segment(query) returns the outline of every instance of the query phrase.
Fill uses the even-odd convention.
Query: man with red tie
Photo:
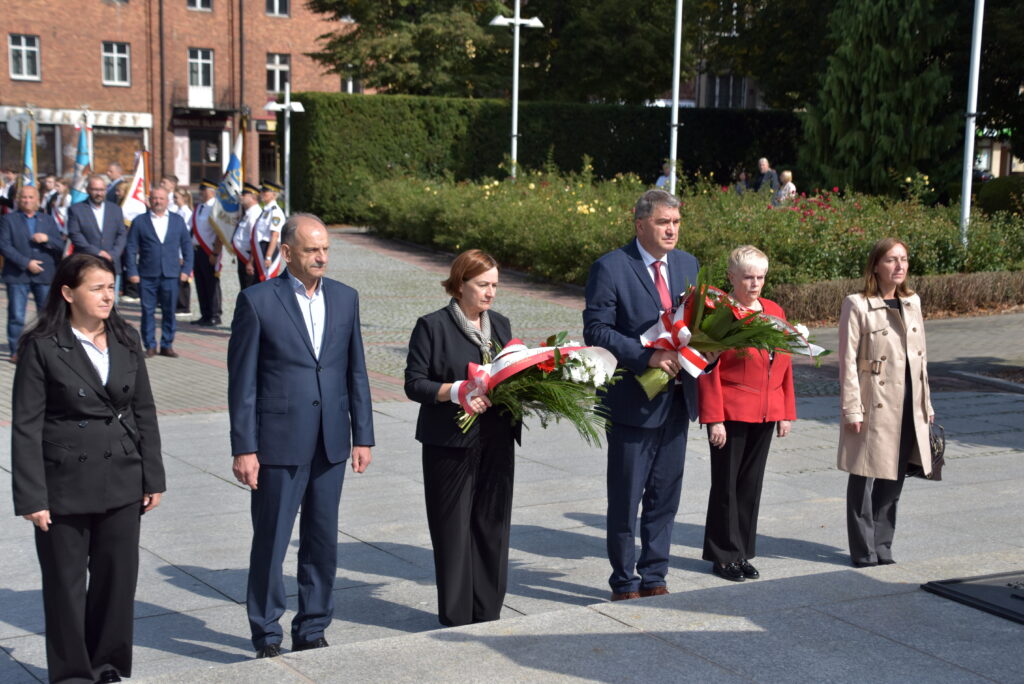
[[[609,414],[607,488],[607,549],[612,571],[609,581],[612,601],[667,594],[667,577],[672,528],[680,498],[689,423],[697,417],[697,383],[688,373],[681,373],[677,352],[644,348],[640,335],[656,322],[662,311],[671,310],[681,294],[696,281],[699,265],[694,255],[676,249],[680,226],[679,199],[662,190],[649,190],[635,203],[635,239],[598,259],[591,268],[586,288],[586,307],[583,314],[585,344],[604,347],[613,353],[625,375],[607,391],[602,401]],[[656,367],[677,378],[665,391],[649,400],[635,376]],[[637,559],[634,533],[640,507],[641,552]]]

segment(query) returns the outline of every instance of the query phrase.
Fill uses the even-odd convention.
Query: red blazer
[[[735,351],[725,351],[711,372],[699,376],[699,417],[702,424],[735,421],[757,423],[796,419],[795,398],[790,354],[776,353],[773,360],[769,362],[769,353],[763,350],[747,349],[747,355],[742,357]],[[783,309],[773,301],[760,298],[764,313],[786,319]]]

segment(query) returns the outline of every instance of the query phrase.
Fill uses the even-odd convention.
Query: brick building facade
[[[92,135],[93,167],[102,172],[115,160],[130,170],[136,150],[150,149],[152,175],[176,174],[182,184],[196,185],[204,176],[220,177],[243,114],[249,114],[244,162],[246,179],[279,178],[280,160],[274,115],[263,110],[266,103],[275,99],[288,79],[293,90],[340,91],[344,86],[338,76],[327,73],[304,53],[316,50],[318,36],[345,26],[310,12],[301,0],[6,0],[1,11],[4,48],[0,57],[0,167],[20,168],[21,132],[28,111],[37,122],[37,173],[69,174],[73,168],[77,131],[86,111]]]

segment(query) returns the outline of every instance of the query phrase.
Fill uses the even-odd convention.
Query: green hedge
[[[292,206],[319,214],[331,222],[364,220],[368,188],[380,180],[395,177],[475,179],[505,175],[501,167],[509,152],[510,104],[506,101],[388,95],[369,96],[328,93],[300,93],[294,97],[305,106],[305,113],[292,116]],[[576,169],[583,154],[593,158],[593,173],[602,179],[629,171],[652,183],[668,153],[669,109],[656,107],[521,102],[519,113],[520,135],[517,156],[522,167],[539,168],[552,164],[560,170]],[[768,156],[780,169],[793,160],[800,129],[797,116],[789,112],[742,110],[682,109],[679,150],[682,174],[701,172],[726,177],[738,163],[753,171],[757,157]]]
[[[755,244],[770,257],[769,286],[859,277],[871,245],[879,238],[892,235],[903,238],[910,246],[911,270],[915,275],[1024,269],[1024,218],[1004,212],[989,217],[977,212],[972,219],[969,249],[964,249],[959,238],[958,207],[927,206],[918,201],[825,192],[813,197],[800,197],[791,207],[770,208],[767,193],[738,195],[708,176],[680,188],[682,221],[680,247],[695,254],[710,270],[713,280],[723,282],[728,252],[742,244]],[[454,252],[476,247],[492,253],[503,265],[527,271],[549,280],[582,284],[595,258],[626,243],[634,233],[630,210],[646,185],[633,175],[595,182],[586,165],[583,173],[564,175],[536,172],[524,174],[518,182],[487,180],[478,184],[405,178],[379,182],[368,190],[368,224],[380,233]]]
[[[990,214],[1000,211],[1020,212],[1024,211],[1024,176],[1015,175],[996,178],[983,183],[977,191],[977,203],[985,212]]]

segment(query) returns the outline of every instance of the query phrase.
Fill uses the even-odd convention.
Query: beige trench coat
[[[838,469],[862,476],[894,480],[898,477],[899,449],[905,391],[905,364],[910,363],[916,447],[909,461],[921,466],[927,475],[931,470],[928,424],[934,413],[930,399],[927,370],[927,356],[922,312],[918,295],[902,298],[903,318],[897,310],[888,308],[881,297],[847,296],[842,306],[839,328],[839,349],[842,421],[838,453]],[[850,432],[844,425],[854,422],[863,422],[859,433]]]

